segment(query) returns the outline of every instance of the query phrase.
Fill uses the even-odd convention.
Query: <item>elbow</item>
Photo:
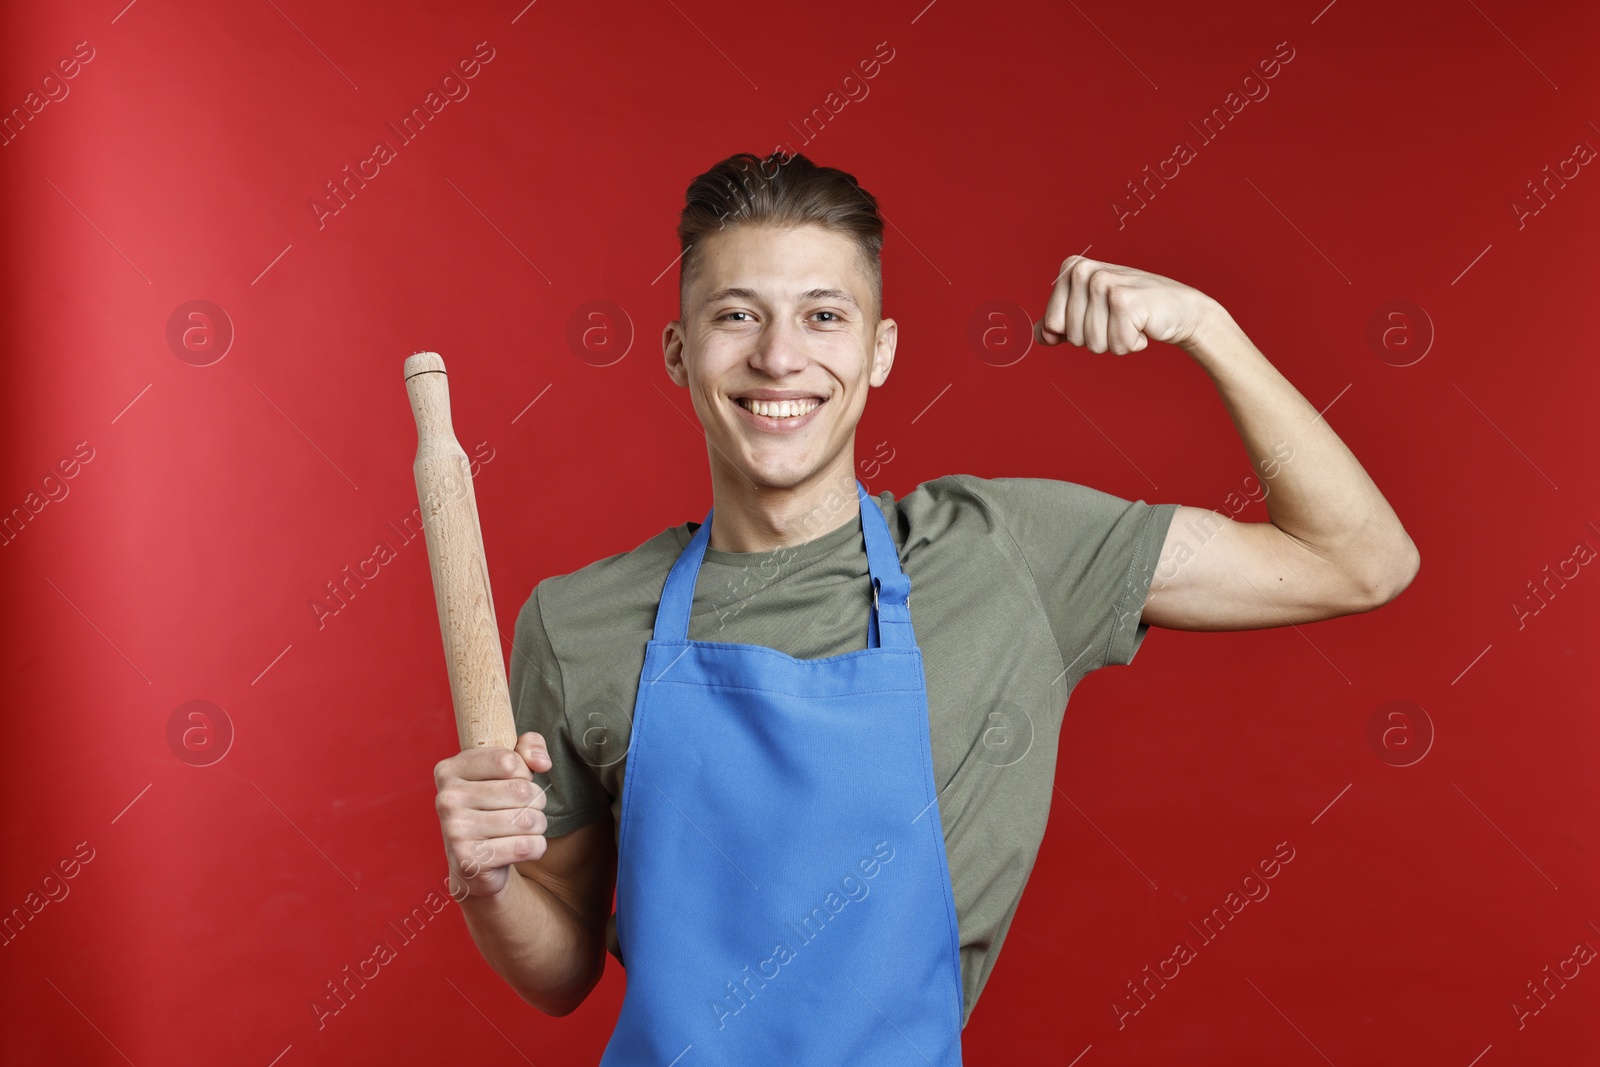
[[[544,991],[519,991],[524,1001],[544,1014],[553,1017],[562,1017],[572,1014],[587,998],[589,989],[585,989],[582,993],[557,995]]]
[[[1376,576],[1370,577],[1365,584],[1369,609],[1380,607],[1396,599],[1413,581],[1420,569],[1420,552],[1409,537],[1404,535],[1403,543],[1393,552],[1388,564]]]
[[[605,968],[605,955],[603,950],[593,956],[586,974],[579,980],[559,989],[549,989],[537,990],[518,987],[517,991],[524,1001],[544,1014],[553,1017],[563,1017],[571,1014],[584,1003],[588,996],[599,983]]]
[[[563,1017],[569,1015],[582,1003],[581,999],[576,1001],[556,1002],[543,997],[532,997],[524,995],[523,1000],[546,1015],[553,1017]]]

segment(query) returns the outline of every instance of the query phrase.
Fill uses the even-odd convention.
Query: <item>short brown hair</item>
[[[763,224],[784,227],[811,223],[820,225],[854,240],[872,284],[877,316],[883,315],[881,252],[884,226],[875,197],[860,186],[853,175],[833,167],[819,166],[801,154],[775,151],[763,159],[747,152],[728,157],[694,179],[688,187],[677,230],[682,252],[680,263],[680,316],[686,291],[700,268],[695,246],[705,238],[730,226]]]

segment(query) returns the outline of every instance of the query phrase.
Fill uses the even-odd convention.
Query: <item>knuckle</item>
[[[512,819],[513,825],[520,829],[536,829],[538,821],[544,818],[543,813],[536,808],[528,807],[523,807],[516,810]]]

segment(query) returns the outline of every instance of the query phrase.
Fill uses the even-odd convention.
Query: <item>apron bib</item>
[[[867,649],[808,661],[760,646],[687,639],[695,581],[709,540],[714,507],[668,573],[641,674],[628,751],[619,837],[616,932],[627,974],[626,994],[601,1067],[736,1065],[960,1067],[963,1006],[958,927],[934,783],[925,678],[907,603],[910,587],[878,505],[856,482],[873,592]]]

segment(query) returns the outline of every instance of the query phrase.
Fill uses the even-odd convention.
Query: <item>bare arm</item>
[[[505,890],[494,896],[466,898],[461,904],[470,933],[485,959],[528,1003],[553,1016],[567,1015],[580,1004],[599,981],[605,966],[605,934],[614,882],[614,845],[610,819],[589,824],[560,837],[548,838],[544,856],[510,866]]]
[[[1226,311],[1215,302],[1184,349],[1212,378],[1264,487],[1269,523],[1239,523],[1215,512],[1184,506],[1174,515],[1141,620],[1170,628],[1200,630],[1246,629],[1312,621],[1372,610],[1403,592],[1418,570],[1421,556],[1387,500],[1329,424],[1262,354]]]
[[[1210,375],[1256,469],[1272,484],[1266,495],[1269,523],[1239,523],[1204,509],[1182,506],[1175,512],[1141,615],[1141,622],[1177,629],[1226,630],[1278,626],[1368,611],[1396,597],[1419,571],[1420,554],[1385,498],[1330,426],[1254,345],[1217,300],[1166,277],[1078,256],[1065,260],[1034,336],[1046,346],[1065,343],[1120,355],[1144,350],[1152,340],[1180,347]]]
[[[580,1004],[603,976],[607,925],[615,880],[615,848],[610,819],[603,819],[558,837],[545,838],[544,794],[531,782],[532,769],[545,770],[551,765],[540,734],[529,732],[519,737],[516,749],[468,749],[436,766],[437,802],[450,870],[452,894],[461,905],[470,934],[486,961],[525,1001],[550,1015],[567,1015]]]

